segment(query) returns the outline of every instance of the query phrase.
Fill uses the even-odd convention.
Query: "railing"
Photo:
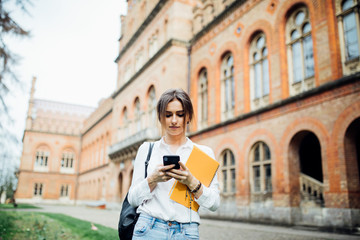
[[[138,145],[147,140],[155,140],[159,138],[160,138],[159,130],[156,128],[147,128],[145,129],[140,131],[131,136],[130,136],[119,142],[109,147],[108,151],[108,155],[111,157],[116,154],[119,154],[124,150],[134,145]]]
[[[323,194],[323,183],[309,176],[302,173],[300,173],[300,185],[302,198],[305,200],[314,201],[319,204],[323,204],[324,203]]]

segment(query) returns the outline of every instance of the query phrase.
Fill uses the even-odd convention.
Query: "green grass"
[[[19,209],[26,209],[24,208],[28,209],[32,208],[35,209],[40,207],[33,206],[35,205],[25,204],[18,204],[17,207]],[[17,209],[15,208],[14,208],[13,204],[0,204],[0,209]]]
[[[5,240],[18,240],[16,239],[40,240],[95,240],[118,239],[117,230],[96,224],[95,225],[99,230],[91,230],[91,222],[84,221],[61,214],[48,213],[32,212],[10,211],[1,211],[0,218],[0,239]]]

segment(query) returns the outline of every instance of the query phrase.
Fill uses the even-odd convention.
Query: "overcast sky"
[[[20,25],[31,32],[32,37],[11,41],[10,46],[13,51],[23,58],[16,68],[17,75],[22,82],[23,90],[12,91],[9,101],[12,116],[15,120],[15,132],[21,139],[24,128],[32,77],[37,76],[35,98],[96,107],[101,98],[108,97],[116,89],[117,67],[114,61],[118,53],[118,41],[120,34],[120,14],[126,14],[126,0],[31,0],[34,5],[27,8],[32,16],[25,15],[15,11],[13,15]]]

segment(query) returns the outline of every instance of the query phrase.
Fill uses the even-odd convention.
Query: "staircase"
[[[305,174],[301,173],[300,174],[300,184],[301,194],[302,200],[308,201],[312,201],[316,203],[321,206],[323,206],[324,202],[323,195],[323,183]]]

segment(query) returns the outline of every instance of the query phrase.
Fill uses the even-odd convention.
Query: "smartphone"
[[[174,170],[175,169],[180,169],[179,160],[180,162],[180,157],[177,155],[164,155],[163,158],[163,162],[164,166],[171,165],[171,164],[175,164]]]

